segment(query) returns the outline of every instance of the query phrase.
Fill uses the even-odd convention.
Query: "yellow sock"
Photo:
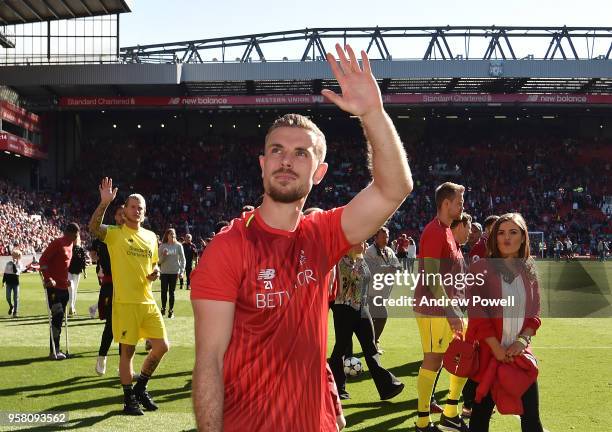
[[[431,420],[429,414],[431,397],[437,372],[421,368],[419,370],[417,381],[418,407],[417,409],[419,416],[416,423],[418,427],[422,428],[428,426]]]
[[[468,378],[463,378],[450,374],[450,378],[449,393],[447,398],[447,402],[444,409],[443,414],[447,417],[456,417],[458,414],[458,400],[461,394],[463,388]]]

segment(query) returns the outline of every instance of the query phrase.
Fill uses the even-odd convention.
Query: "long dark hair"
[[[170,228],[165,231],[165,232],[162,239],[162,243],[167,243],[168,241],[168,236],[170,232],[174,233],[174,237],[176,241],[178,241],[176,237],[176,232],[174,228]]]
[[[515,223],[522,232],[524,239],[519,249],[517,260],[519,264],[519,271],[524,271],[530,281],[537,281],[537,273],[534,259],[530,253],[529,235],[527,225],[525,220],[520,213],[506,213],[498,218],[494,223],[487,241],[487,257],[492,259],[493,266],[502,276],[506,282],[511,282],[516,276],[513,270],[506,265],[500,252],[497,240],[497,234],[502,223],[509,221]]]

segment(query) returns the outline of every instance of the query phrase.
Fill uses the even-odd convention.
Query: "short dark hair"
[[[322,163],[325,159],[327,149],[325,136],[319,128],[307,117],[299,114],[289,113],[277,118],[267,131],[265,141],[267,142],[270,135],[276,128],[286,127],[299,128],[313,133],[317,138],[313,150]]]
[[[496,222],[500,217],[501,216],[495,215],[490,215],[485,219],[483,225],[485,230],[487,228]]]
[[[472,219],[471,215],[470,215],[466,213],[462,213],[459,219],[455,220],[453,220],[450,226],[451,230],[457,226],[461,223],[464,225],[468,224],[466,223],[471,223]]]
[[[465,192],[465,187],[461,185],[450,182],[445,182],[437,187],[435,191],[435,196],[436,208],[440,209],[444,200],[446,199],[450,200],[454,199],[457,194]]]
[[[74,222],[70,222],[72,223],[67,224],[64,229],[64,234],[77,234],[80,230],[80,228],[78,224]]]
[[[389,235],[389,231],[388,227],[387,227],[383,225],[384,226],[382,226],[377,230],[376,235],[377,235],[382,231],[383,231],[388,235]]]

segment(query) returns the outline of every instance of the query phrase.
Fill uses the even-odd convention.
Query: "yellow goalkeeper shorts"
[[[112,322],[113,338],[115,342],[128,345],[136,345],[140,339],[167,339],[167,333],[160,310],[156,304],[113,303],[112,312]]]

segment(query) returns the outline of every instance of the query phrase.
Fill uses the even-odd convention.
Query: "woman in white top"
[[[161,273],[160,281],[161,283],[162,316],[165,315],[167,302],[169,300],[168,318],[174,318],[174,313],[173,309],[175,301],[175,291],[179,274],[183,274],[185,267],[185,260],[184,251],[181,243],[177,241],[175,229],[171,228],[165,232],[159,249],[159,262]]]
[[[479,370],[470,378],[478,383],[485,381],[485,374],[491,362],[511,363],[524,354],[531,354],[530,345],[531,339],[541,325],[540,314],[540,297],[535,262],[530,253],[528,230],[524,219],[519,213],[508,213],[500,217],[494,224],[487,242],[487,257],[472,264],[469,271],[474,275],[477,282],[480,278],[484,283],[475,283],[470,286],[470,306],[468,310],[469,319],[466,340],[470,342],[479,341]],[[537,379],[522,395],[523,414],[521,416],[521,431],[526,432],[539,432],[543,430],[539,415],[539,401]],[[488,432],[490,420],[495,403],[490,391],[481,401],[474,404],[470,420],[470,432]],[[512,299],[504,304],[485,307],[475,302],[476,295],[482,299]]]
[[[411,237],[409,237],[408,240],[409,243],[407,251],[407,269],[410,273],[414,273],[414,264],[416,259],[416,255],[417,249],[414,239]]]

